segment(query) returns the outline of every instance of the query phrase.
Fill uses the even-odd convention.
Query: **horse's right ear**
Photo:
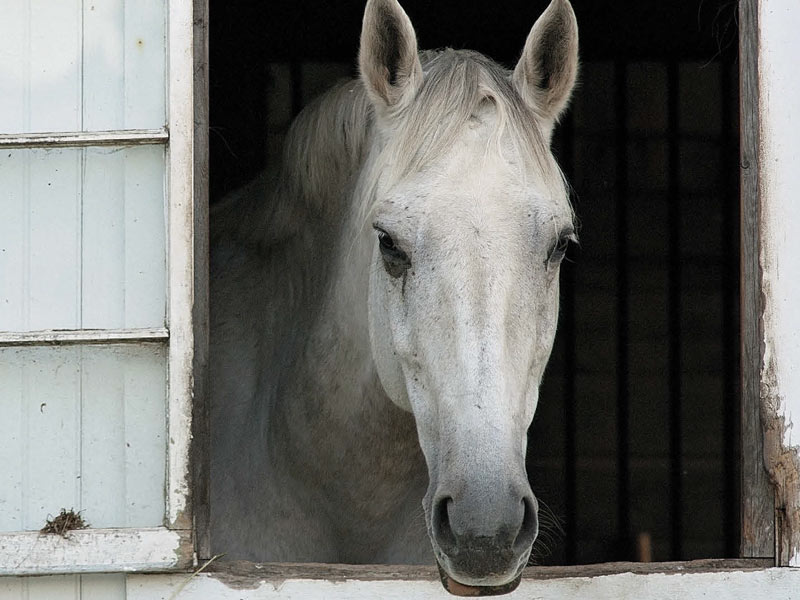
[[[382,112],[400,107],[414,96],[422,82],[422,68],[419,60],[416,36],[410,19],[396,0],[368,0],[365,11],[360,41],[359,64],[360,74],[372,103]]]

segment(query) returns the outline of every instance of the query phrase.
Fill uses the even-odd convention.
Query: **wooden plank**
[[[79,506],[82,516],[95,528],[123,527],[131,525],[126,518],[126,479],[127,473],[125,428],[129,427],[129,416],[126,412],[126,390],[124,381],[127,364],[121,364],[120,357],[116,351],[89,352],[84,350],[81,368],[82,413],[81,426],[81,497]],[[164,389],[148,401],[164,406]],[[163,448],[160,459],[146,465],[152,468],[163,462]],[[149,500],[148,495],[142,494],[138,498],[143,504]],[[125,347],[134,351],[124,358],[138,354],[130,345]],[[146,425],[157,429],[159,420]],[[156,520],[146,525],[159,525],[162,521]]]
[[[60,132],[17,134],[0,134],[0,148],[36,148],[59,147],[112,146],[126,146],[164,144],[169,140],[169,134],[165,128],[159,129],[98,131],[84,132]]]
[[[81,273],[81,314],[80,327],[94,329],[127,327],[125,315],[129,306],[126,302],[126,279],[125,259],[128,252],[128,243],[124,212],[131,199],[126,197],[124,183],[129,173],[126,160],[128,152],[104,149],[105,151],[83,151],[81,207],[82,224]],[[138,179],[147,179],[147,173],[137,173]],[[153,326],[163,325],[163,320],[148,324]],[[145,202],[153,203],[153,197],[144,197]],[[156,229],[150,236],[157,236]],[[161,289],[165,287],[162,280]]]
[[[741,425],[741,553],[741,557],[774,557],[774,497],[764,465],[763,436],[760,414],[760,376],[762,364],[762,313],[759,259],[759,193],[759,138],[758,41],[758,0],[741,0],[740,5],[740,141],[741,195],[741,370],[742,374]]]
[[[169,331],[165,328],[144,328],[140,329],[96,329],[74,330],[48,330],[17,332],[0,332],[0,347],[15,346],[26,346],[52,344],[104,344],[133,343],[164,340],[169,339]]]
[[[143,146],[130,148],[110,147],[1,150],[3,157],[0,175],[9,183],[0,204],[4,220],[0,228],[0,331],[18,331],[44,329],[102,329],[142,327],[164,327],[166,299],[166,239],[164,196],[164,146]]]
[[[167,89],[172,82],[171,77],[166,75],[166,55],[164,42],[171,39],[166,37],[167,13],[172,3],[161,0],[138,0],[134,2],[123,1],[124,38],[126,43],[122,49],[122,62],[125,74],[124,87],[124,123],[139,127],[146,126],[163,125],[166,121],[166,103]]]
[[[168,326],[170,330],[169,357],[167,499],[167,523],[175,529],[187,529],[193,526],[188,504],[190,491],[189,453],[191,434],[193,383],[194,328],[192,312],[194,299],[194,136],[194,116],[193,7],[191,2],[174,2],[169,4],[168,33],[168,71],[169,75],[168,120],[170,139],[168,158],[168,287]]]
[[[7,441],[0,456],[8,460],[0,462],[0,532],[37,531],[63,509],[75,509],[94,527],[154,527],[163,524],[165,507],[166,397],[166,345],[162,343],[143,343],[134,345],[84,345],[0,348],[0,408],[8,420],[0,419],[0,439]]]
[[[25,101],[25,115],[23,121],[9,131],[60,131],[81,129],[82,79],[82,36],[80,0],[66,0],[55,4],[28,2],[26,13],[27,17],[28,45],[23,59],[26,63],[26,81],[22,84],[28,89]]]
[[[23,325],[25,329],[63,328],[68,329],[79,327],[80,299],[80,252],[82,237],[80,209],[81,189],[81,163],[80,150],[66,149],[53,152],[38,150],[27,152],[26,160],[29,176],[23,198],[27,221],[27,241],[24,256],[27,282],[26,313]]]
[[[80,576],[80,600],[125,600],[125,593],[126,583],[124,574],[89,574]]]
[[[800,226],[800,171],[796,168],[800,160],[800,123],[796,114],[800,99],[800,84],[797,79],[797,31],[800,26],[800,4],[795,0],[760,0],[758,20],[759,44],[759,188],[759,259],[762,295],[762,363],[760,397],[766,466],[775,494],[775,559],[777,565],[800,567],[800,455],[797,425],[800,420],[800,371],[797,367],[800,356],[800,313],[796,310],[800,297],[800,285],[796,276],[800,271],[800,238],[795,234]]]
[[[147,527],[163,523],[165,512],[165,489],[166,472],[165,452],[170,448],[164,416],[167,412],[167,397],[166,382],[168,369],[164,368],[166,360],[166,349],[163,345],[147,348],[135,348],[136,352],[129,352],[118,364],[124,374],[124,473],[125,527]]]
[[[24,600],[81,600],[80,576],[76,575],[62,575],[26,581],[25,591]]]
[[[126,574],[92,574],[90,575],[58,575],[38,577],[6,577],[0,578],[0,600],[56,600],[62,598],[66,600],[126,600]]]
[[[108,130],[123,127],[126,122],[123,117],[126,99],[122,90],[127,77],[122,59],[125,46],[134,45],[125,35],[125,16],[123,10],[124,0],[106,0],[105,2],[84,4],[79,9],[81,13],[82,47],[81,63],[83,71],[82,129],[91,130]]]
[[[123,219],[124,235],[125,251],[123,270],[124,278],[125,327],[135,328],[161,326],[165,324],[168,293],[166,289],[167,256],[166,221],[167,213],[164,194],[166,180],[165,171],[165,153],[163,148],[137,147],[124,150],[126,170],[123,185],[123,193],[125,200]]]
[[[24,329],[27,312],[28,283],[26,265],[29,231],[29,216],[27,189],[29,177],[29,158],[26,153],[8,152],[3,154],[0,163],[0,179],[3,183],[3,192],[0,196],[0,234],[0,289],[0,330]]]
[[[292,579],[314,579],[330,581],[344,581],[355,579],[366,581],[403,581],[439,580],[437,567],[417,565],[363,565],[304,563],[254,563],[246,561],[214,561],[203,570],[216,578],[233,586],[253,584],[258,581],[269,581],[277,583]],[[652,574],[659,573],[707,573],[765,569],[773,564],[770,559],[704,559],[695,561],[642,563],[638,562],[614,562],[597,564],[547,567],[529,567],[524,570],[523,579],[550,580],[574,577],[601,577],[622,573]]]
[[[80,482],[82,490],[80,508],[84,517],[94,528],[129,527],[152,527],[161,525],[164,521],[166,428],[164,417],[166,410],[166,348],[162,343],[118,346],[80,346],[82,355],[81,378],[82,398],[81,445],[82,465]]]
[[[29,95],[27,55],[30,47],[29,36],[30,32],[27,26],[28,4],[27,0],[6,0],[3,5],[3,17],[0,21],[0,62],[3,66],[0,76],[0,131],[14,131],[24,127],[26,111],[26,101]]]
[[[82,362],[79,348],[51,348],[3,349],[0,359],[19,366],[23,378],[23,440],[24,448],[22,504],[22,528],[26,530],[38,529],[44,525],[47,519],[55,517],[61,508],[79,507],[80,497],[80,442],[81,400],[80,371]]]
[[[194,0],[194,152],[194,295],[193,314],[194,336],[194,399],[192,429],[192,469],[193,479],[191,505],[195,530],[195,551],[199,557],[211,558],[209,491],[209,456],[208,389],[209,297],[209,144],[208,136],[209,118],[209,37],[209,0]]]
[[[163,327],[165,322],[166,290],[166,239],[164,189],[165,171],[163,146],[140,146],[125,148],[87,148],[83,152],[82,214],[81,298],[82,302],[80,327],[88,329]]]
[[[191,532],[187,530],[171,530],[160,527],[144,529],[94,529],[73,531],[64,536],[34,532],[0,534],[0,576],[114,572],[146,572],[180,570],[191,567],[192,546]]]
[[[24,529],[24,500],[27,481],[25,467],[27,460],[26,453],[28,442],[26,400],[27,389],[25,372],[21,365],[8,360],[0,360],[0,413],[3,417],[0,421],[0,493],[0,531],[16,531]]]

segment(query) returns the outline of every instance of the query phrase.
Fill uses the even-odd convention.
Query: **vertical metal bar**
[[[682,278],[680,241],[681,237],[680,160],[680,134],[678,98],[679,90],[679,66],[677,61],[673,60],[668,63],[668,90],[667,94],[668,128],[668,269],[669,276],[668,301],[669,347],[668,351],[669,393],[670,402],[669,411],[671,557],[672,560],[681,560],[683,551],[682,528],[682,497],[683,493],[681,420],[682,410],[681,309]]]
[[[729,557],[738,557],[740,544],[738,461],[740,424],[739,419],[739,349],[740,337],[738,333],[738,278],[739,236],[737,168],[738,145],[733,135],[732,95],[734,91],[732,79],[732,64],[727,60],[723,60],[721,66],[721,124],[722,128],[720,146],[723,179],[720,183],[723,202],[722,206],[723,282],[723,337],[722,341],[723,373],[723,425],[722,438],[724,442],[724,483],[723,530],[725,534],[725,554]]]
[[[627,208],[629,188],[628,177],[627,87],[627,71],[625,61],[619,58],[615,63],[615,107],[616,125],[615,136],[616,158],[616,244],[617,312],[616,316],[617,334],[617,502],[617,555],[620,560],[631,560],[630,503],[630,456],[629,411],[629,295],[628,228]]]
[[[560,325],[563,347],[563,390],[565,443],[564,447],[565,465],[564,473],[565,501],[564,507],[565,553],[565,564],[575,564],[577,557],[577,525],[576,521],[577,509],[576,421],[575,405],[576,401],[575,385],[576,365],[575,285],[575,265],[565,260],[561,274],[561,314]],[[574,120],[571,112],[559,126],[563,142],[560,157],[562,168],[568,181],[571,181],[574,174]]]

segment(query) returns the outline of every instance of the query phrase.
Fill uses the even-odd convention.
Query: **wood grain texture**
[[[169,221],[168,225],[169,289],[168,321],[170,332],[169,357],[169,401],[167,418],[169,435],[167,479],[167,524],[176,529],[191,529],[193,522],[189,504],[192,481],[189,458],[190,453],[194,384],[195,327],[193,311],[195,287],[195,206],[194,202],[195,142],[194,82],[195,68],[193,47],[194,41],[193,6],[190,2],[174,2],[169,4],[169,15],[167,32],[169,85],[168,90],[168,123],[170,135],[168,174]]]
[[[0,148],[38,148],[67,147],[126,146],[164,144],[169,140],[167,130],[163,129],[135,130],[119,130],[84,132],[64,132],[21,134],[0,134]]]
[[[774,557],[774,497],[764,465],[763,437],[760,413],[760,377],[762,362],[762,305],[759,260],[760,229],[759,208],[759,101],[758,78],[758,0],[740,0],[740,101],[741,238],[741,369],[742,373],[741,444],[742,507],[741,512],[741,557]]]
[[[426,580],[440,580],[438,571],[435,566],[413,565],[357,565],[302,563],[255,563],[244,561],[221,562],[216,560],[203,570],[218,579],[231,585],[249,585],[262,580],[276,583],[292,579],[316,579],[332,581],[344,581],[354,579],[366,581],[395,580],[411,581]],[[617,562],[588,565],[549,567],[529,567],[525,569],[523,579],[547,580],[574,577],[599,577],[621,573],[696,573],[761,569],[771,566],[772,561],[768,559],[708,559],[682,562],[645,563],[631,562]]]
[[[796,276],[800,271],[800,238],[795,234],[800,226],[800,171],[796,168],[800,160],[800,122],[797,118],[797,108],[800,104],[800,82],[797,78],[797,58],[800,48],[797,31],[800,27],[800,4],[795,0],[759,0],[759,47],[759,141],[759,262],[761,270],[762,328],[762,365],[760,377],[760,397],[765,463],[775,495],[775,551],[776,565],[800,567],[800,453],[797,440],[797,424],[800,419],[800,371],[797,367],[800,356],[800,313],[796,310],[800,297],[800,285]]]
[[[169,334],[167,328],[143,328],[139,329],[93,329],[26,331],[22,332],[0,332],[0,347],[9,346],[37,346],[51,344],[55,345],[78,344],[112,344],[149,342],[169,339]]]
[[[191,455],[193,480],[191,502],[195,533],[195,551],[200,558],[210,558],[211,554],[209,519],[209,438],[207,397],[209,330],[209,150],[208,130],[209,124],[208,0],[194,0],[194,127],[194,252],[195,268],[193,317],[194,329],[194,388]]]
[[[78,510],[93,527],[156,527],[164,521],[164,459],[166,440],[164,417],[166,399],[164,343],[0,347],[0,487],[0,532],[37,531],[62,508]]]
[[[185,570],[191,566],[191,532],[170,530],[163,528],[141,529],[89,529],[70,532],[64,536],[31,532],[0,535],[0,576],[11,575],[19,576],[26,575],[66,574],[109,572],[135,572]]]

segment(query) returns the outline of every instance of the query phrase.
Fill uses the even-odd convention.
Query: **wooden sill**
[[[213,561],[203,570],[222,582],[231,586],[251,585],[257,581],[268,581],[278,583],[292,579],[314,579],[334,581],[359,580],[363,581],[394,580],[414,581],[423,580],[439,580],[438,570],[433,566],[403,565],[360,565],[305,563],[256,563],[245,561]],[[648,574],[657,573],[696,573],[730,571],[751,571],[774,567],[773,558],[755,558],[751,559],[707,559],[679,562],[644,563],[636,562],[618,562],[587,565],[544,567],[527,567],[522,579],[545,580],[584,577],[596,577],[624,573]]]

